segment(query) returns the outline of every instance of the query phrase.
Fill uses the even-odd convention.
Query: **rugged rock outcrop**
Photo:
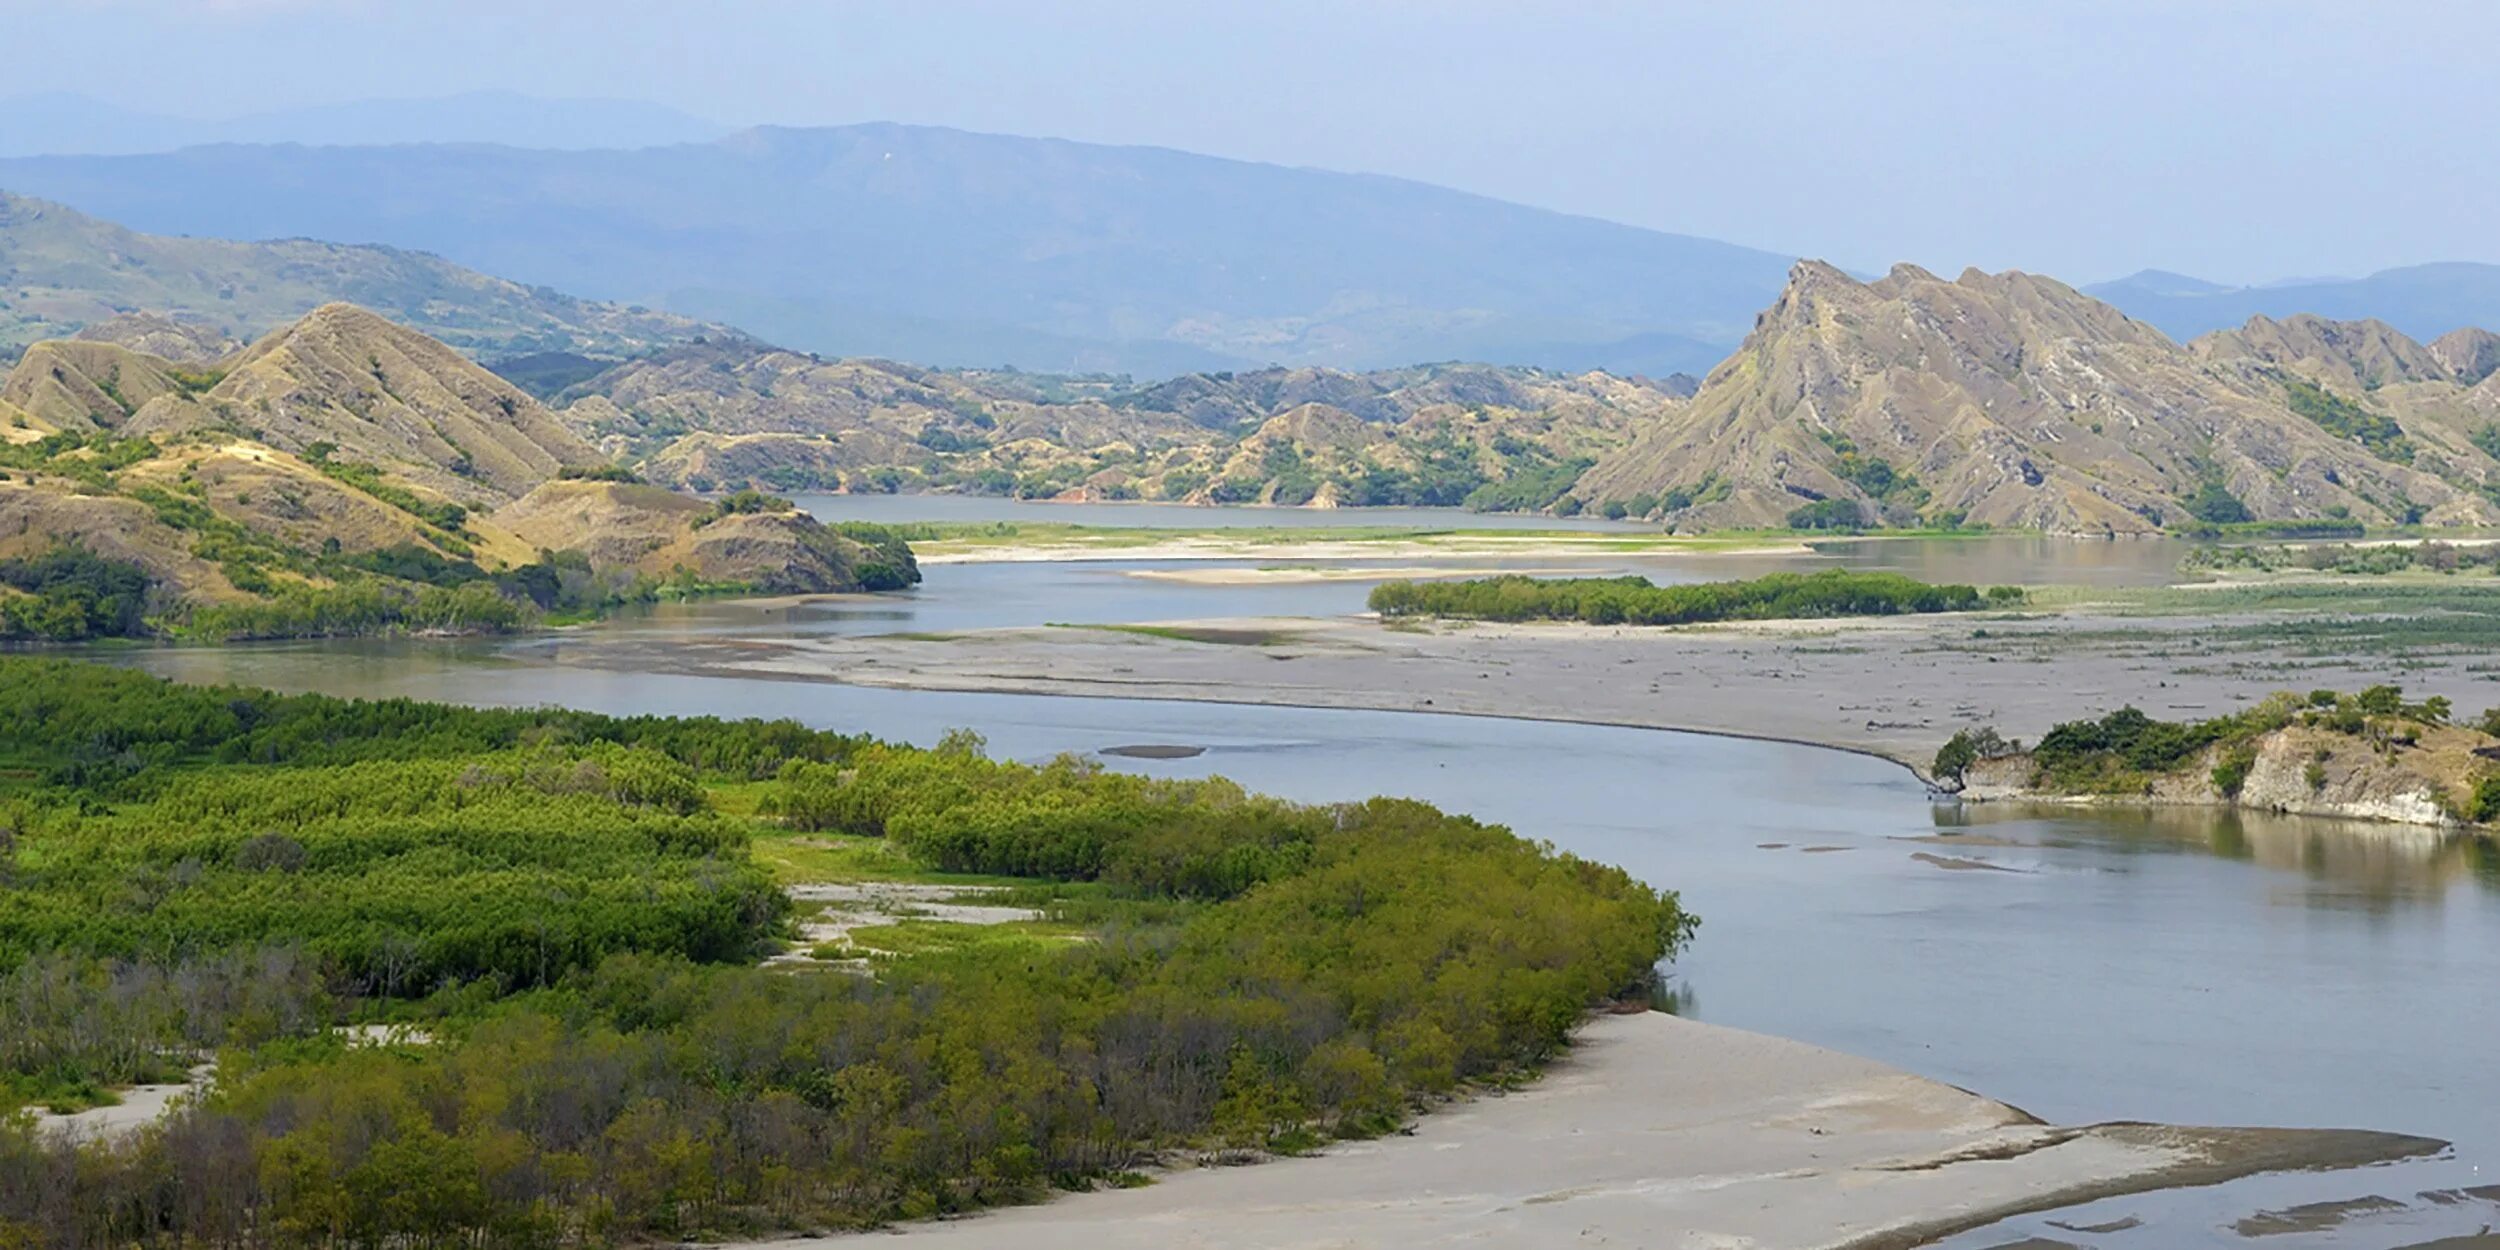
[[[2399,746],[2314,727],[2294,725],[2258,738],[2233,791],[2226,793],[2215,777],[2228,751],[2210,747],[2181,768],[2152,778],[2140,794],[2064,793],[2046,783],[2032,754],[2021,753],[1976,761],[1965,773],[1960,797],[1971,802],[2012,800],[2061,803],[2229,806],[2280,813],[2433,826],[2456,826],[2489,762],[2474,752],[2495,747],[2489,736],[2459,725],[2431,728]]]
[[[1952,520],[2064,532],[2135,533],[2191,520],[2188,503],[2214,485],[2258,517],[2302,518],[2339,514],[2386,522],[2414,515],[2449,523],[2500,521],[2500,510],[2477,489],[2489,465],[2459,452],[2465,471],[2442,476],[2443,464],[2417,467],[2291,410],[2278,380],[2214,363],[2218,353],[2321,355],[2343,370],[2412,377],[2446,374],[2432,353],[2382,327],[2350,333],[2306,318],[2197,353],[2058,282],[2028,274],[1968,272],[1949,282],[1907,264],[1868,284],[1820,262],[1804,262],[1738,352],[1710,374],[1695,397],[1591,469],[1574,492],[1584,502],[1671,493],[1690,502],[1676,520],[1690,526],[1776,525],[1819,501],[1868,523]]]

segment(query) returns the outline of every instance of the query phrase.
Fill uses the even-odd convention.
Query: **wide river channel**
[[[2264,1247],[2396,1247],[2500,1225],[2500,1196],[2434,1201],[2417,1194],[2500,1184],[2500,1067],[2485,1050],[2500,1038],[2500,854],[2483,844],[2403,827],[2206,813],[2124,814],[1936,805],[1904,769],[1843,751],[1669,732],[1443,715],[908,691],[570,666],[563,636],[500,642],[373,642],[124,651],[110,657],[179,679],[487,704],[556,704],[606,711],[767,716],[927,743],[950,726],[976,727],[1000,757],[1033,758],[1143,743],[1204,747],[1194,759],[1108,761],[1157,776],[1227,775],[1255,789],[1310,801],[1404,794],[1504,824],[1677,890],[1704,921],[1696,946],[1671,969],[1682,1013],[1861,1054],[2010,1102],[2056,1123],[2120,1120],[2388,1129],[2454,1140],[2451,1156],[2355,1172],[2263,1177],[2026,1218],[1942,1243],[1963,1250],[2037,1237],[2098,1248],[2250,1245],[2231,1224],[2260,1210],[2378,1195],[2404,1204],[2339,1226],[2263,1237]],[[1360,610],[1360,583],[1206,588],[1126,577],[1130,565],[936,565],[915,594],[768,607],[727,602],[666,609],[599,628],[693,635],[911,631],[1249,615],[1334,615]],[[1935,544],[1861,544],[1786,563],[1892,567],[1953,580],[2158,581],[2176,555],[2149,544],[2051,544],[2015,539]],[[1735,564],[1640,564],[1660,578],[1730,575]],[[2133,1217],[2136,1228],[2085,1234],[2047,1223],[2102,1224]],[[1022,517],[1095,521],[1048,508]]]

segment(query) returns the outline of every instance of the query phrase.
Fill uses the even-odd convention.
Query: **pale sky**
[[[1905,258],[1938,270],[2020,267],[2086,283],[2153,266],[2234,282],[2344,273],[2431,260],[2500,261],[2500,163],[2490,139],[2500,108],[2500,4],[2483,0],[2004,0],[1750,0],[1703,4],[1457,0],[1269,0],[1231,5],[1168,0],[703,0],[581,2],[314,0],[0,0],[10,70],[0,94],[72,90],[145,110],[206,118],[304,104],[492,89],[649,100],[732,123],[825,124],[883,119],[1176,148],[1232,157],[1406,176],[1527,203],[1878,269]]]

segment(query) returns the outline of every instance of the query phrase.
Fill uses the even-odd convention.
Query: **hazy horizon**
[[[1152,145],[1247,160],[1408,178],[1545,208],[1878,270],[1903,259],[1937,270],[2022,268],[2085,284],[2155,267],[2231,284],[2449,260],[2500,261],[2486,225],[2500,164],[2456,159],[2453,123],[2500,109],[2500,78],[2473,65],[2500,37],[2500,6],[2425,0],[2352,9],[2321,3],[2048,3],[2008,6],[1928,0],[1869,9],[1817,0],[1742,6],[1592,4],[1530,14],[1489,2],[1167,7],[1109,0],[1034,9],[987,0],[940,4],[744,2],[693,26],[674,5],[528,8],[455,0],[421,9],[350,0],[103,0],[75,6],[6,5],[19,53],[13,94],[77,92],[133,110],[212,119],[318,105],[506,91],[547,98],[640,101],[732,127],[892,121],[1104,143]],[[101,35],[126,73],[99,78],[92,53]]]

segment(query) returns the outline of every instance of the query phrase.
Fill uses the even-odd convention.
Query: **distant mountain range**
[[[1787,256],[1546,211],[1402,180],[1241,162],[1170,151],[879,124],[819,129],[753,129],[706,143],[580,153],[469,145],[326,147],[227,145],[140,156],[43,156],[0,161],[0,187],[47,197],[151,231],[236,238],[306,237],[419,249],[516,280],[720,321],[800,350],[927,363],[1150,375],[1273,364],[1371,368],[1456,359],[1659,374],[1706,368],[1733,346],[1780,287]]]
[[[380,312],[483,358],[560,350],[623,357],[721,329],[664,312],[586,301],[475,272],[431,255],[389,247],[345,245],[301,239],[259,243],[146,235],[53,203],[0,192],[0,362],[34,341],[68,335],[130,313],[156,313],[143,326],[121,321],[107,333],[149,352],[178,357],[208,357],[294,320],[326,303],[346,300]],[[199,340],[187,346],[170,345],[169,333]],[[151,336],[146,343],[127,339],[132,332]]]
[[[607,99],[549,99],[508,92],[475,92],[441,97],[369,100],[262,112],[227,119],[201,120],[128,109],[81,94],[53,93],[0,99],[0,156],[138,154],[220,143],[364,144],[489,143],[548,149],[621,148],[713,140],[733,128],[649,102]]]
[[[2086,286],[2083,291],[2153,325],[2181,342],[2210,332],[2238,327],[2256,315],[2276,319],[2309,314],[2336,320],[2376,319],[2413,338],[2427,340],[2461,328],[2500,325],[2500,265],[2454,262],[2396,268],[2355,279],[2305,279],[2252,287],[2234,287],[2152,269],[2116,281]]]

